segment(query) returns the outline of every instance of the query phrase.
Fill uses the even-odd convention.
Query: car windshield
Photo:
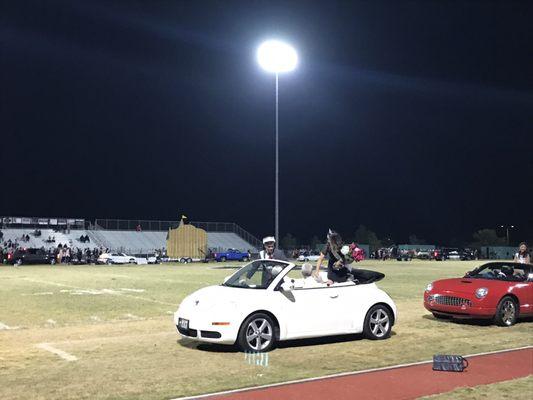
[[[275,278],[288,264],[282,262],[271,260],[256,260],[240,269],[223,284],[224,286],[253,289],[266,289]]]
[[[467,273],[465,277],[471,278],[510,281],[525,281],[530,273],[528,266],[508,263],[495,263],[479,267],[473,271]]]

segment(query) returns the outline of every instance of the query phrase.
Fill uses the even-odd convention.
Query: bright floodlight
[[[277,73],[288,72],[294,70],[298,62],[298,57],[294,48],[288,44],[275,40],[269,40],[260,45],[257,51],[257,58],[258,62],[262,68],[269,72]]]

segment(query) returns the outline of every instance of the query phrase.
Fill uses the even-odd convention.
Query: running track
[[[523,348],[467,357],[470,365],[464,373],[433,371],[431,362],[426,362],[414,364],[360,372],[338,376],[310,379],[304,381],[217,393],[195,397],[183,398],[188,399],[200,398],[212,400],[241,400],[248,399],[261,400],[282,399],[286,400],[307,399],[312,400],[325,399],[346,400],[350,399],[365,400],[392,399],[390,400],[411,399],[434,394],[448,392],[461,387],[471,387],[515,379],[533,374],[533,346]]]

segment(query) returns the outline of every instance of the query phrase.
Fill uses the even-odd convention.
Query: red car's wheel
[[[515,324],[517,319],[518,313],[518,308],[516,302],[513,298],[509,296],[505,296],[499,303],[497,307],[496,313],[494,319],[495,323],[500,326],[511,326]]]

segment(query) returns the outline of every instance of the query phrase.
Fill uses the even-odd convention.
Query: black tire
[[[226,257],[225,258],[224,256],[220,258],[221,263],[222,262],[225,262],[227,260]]]
[[[390,336],[392,326],[393,318],[392,314],[388,307],[382,304],[377,304],[370,308],[365,317],[363,332],[368,339],[375,340],[383,340],[389,338]]]
[[[17,259],[14,264],[16,266],[21,266],[23,264],[22,259]]]
[[[180,258],[179,262],[182,263],[186,263],[186,259],[182,257],[183,258]]]
[[[516,323],[518,316],[518,306],[516,302],[513,298],[509,296],[504,296],[498,304],[495,316],[494,321],[498,326],[502,326],[507,327],[514,325]]]
[[[55,259],[51,259],[50,261],[50,265],[55,265],[56,263]]]
[[[275,346],[276,340],[276,333],[277,329],[273,320],[269,315],[262,313],[254,313],[247,318],[243,323],[239,331],[237,342],[242,351],[249,352],[268,352]],[[253,339],[249,337],[254,336]]]
[[[242,260],[244,262],[248,262],[249,260],[249,258],[247,257],[243,257]]]
[[[106,262],[107,265],[112,265],[113,263],[114,262],[110,259],[109,258]]]
[[[186,262],[188,263],[192,263],[193,259],[192,261],[192,258],[187,258]]]

